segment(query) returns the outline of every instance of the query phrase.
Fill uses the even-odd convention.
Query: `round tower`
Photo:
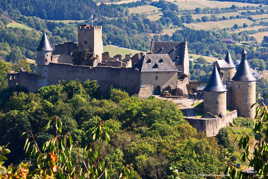
[[[39,45],[37,49],[37,65],[48,65],[52,60],[52,55],[53,49],[50,43],[46,33],[43,33],[43,35]]]
[[[220,77],[220,75],[216,65],[214,63],[213,71],[208,83],[204,90],[204,113],[214,116],[217,116],[222,117],[226,115],[227,107],[227,101],[226,92],[227,92],[226,88],[223,83]]]
[[[252,71],[250,67],[246,58],[246,52],[244,49],[242,52],[242,58],[236,73],[234,77],[233,76],[232,87],[232,94],[233,104],[234,108],[238,110],[238,114],[243,117],[254,118],[255,116],[255,108],[251,106],[256,103],[256,78],[253,76]]]

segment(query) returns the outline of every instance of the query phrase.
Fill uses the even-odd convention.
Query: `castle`
[[[154,94],[168,93],[174,96],[179,96],[187,98],[190,93],[197,88],[195,83],[190,80],[188,47],[187,42],[160,42],[152,41],[150,52],[145,54],[139,53],[132,56],[127,55],[124,57],[118,55],[111,57],[108,52],[103,52],[102,27],[87,25],[82,25],[78,27],[78,43],[69,42],[57,45],[53,48],[45,32],[43,35],[37,50],[36,66],[33,72],[28,72],[23,71],[8,74],[9,86],[14,86],[19,85],[25,87],[31,91],[36,91],[41,87],[59,83],[60,81],[77,80],[83,81],[88,80],[97,80],[101,87],[101,90],[105,91],[111,87],[122,89],[132,94],[137,94],[141,97],[148,97]],[[205,117],[220,119],[234,118],[238,115],[244,117],[253,118],[255,113],[254,108],[250,107],[256,102],[256,80],[252,73],[246,58],[246,52],[243,50],[241,64],[236,68],[229,52],[224,60],[217,60],[214,65],[213,72],[207,85],[203,91],[203,112]],[[198,128],[202,128],[199,121],[193,125]],[[228,117],[230,109],[234,111],[232,117]],[[194,119],[189,122],[193,123]]]

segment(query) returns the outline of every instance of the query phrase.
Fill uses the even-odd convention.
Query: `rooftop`
[[[243,81],[247,82],[256,81],[256,78],[254,76],[246,58],[247,53],[244,49],[242,52],[242,58],[237,70],[237,71],[234,77],[233,78],[234,81]]]
[[[143,62],[141,72],[157,72],[155,71],[164,72],[177,72],[178,70],[168,54],[146,54],[143,60]]]
[[[225,92],[227,91],[225,86],[224,86],[222,81],[220,77],[220,75],[217,67],[214,63],[213,71],[208,82],[206,87],[205,87],[204,91],[213,92]]]
[[[176,62],[177,64],[181,65],[183,62],[185,54],[185,49],[187,46],[187,42],[181,42],[183,43],[177,42],[159,41],[158,42],[154,41],[152,41],[151,48],[151,52],[155,54],[169,54],[172,60]]]
[[[50,43],[46,33],[43,33],[43,35],[39,45],[37,49],[39,51],[53,51],[53,49]]]

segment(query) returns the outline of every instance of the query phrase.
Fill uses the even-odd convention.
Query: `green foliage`
[[[249,135],[245,135],[240,138],[239,142],[239,146],[242,151],[241,156],[241,160],[245,162],[249,162],[246,169],[250,169],[251,166],[255,173],[250,176],[244,171],[239,168],[237,168],[231,161],[227,170],[227,172],[230,174],[231,178],[247,178],[255,176],[255,177],[260,178],[267,178],[268,172],[267,167],[268,169],[267,158],[268,154],[267,147],[268,147],[267,140],[267,134],[268,127],[267,129],[268,119],[268,111],[267,106],[262,106],[258,105],[257,108],[256,114],[256,118],[254,121],[254,126],[253,130],[254,138],[254,143],[251,143],[250,140],[251,136]]]
[[[221,165],[222,157],[221,150],[214,140],[205,138],[201,139],[201,135],[184,120],[181,111],[177,109],[176,105],[170,102],[160,100],[155,98],[143,99],[129,95],[122,91],[112,89],[109,96],[105,99],[98,96],[100,90],[95,81],[87,81],[83,83],[72,81],[55,85],[44,87],[34,94],[12,89],[3,90],[0,94],[5,100],[1,102],[0,121],[0,145],[9,145],[11,152],[7,162],[18,163],[22,161],[30,162],[31,166],[24,168],[29,169],[28,176],[35,176],[53,175],[58,178],[63,174],[71,176],[81,176],[80,170],[89,176],[99,176],[108,172],[109,178],[118,178],[120,174],[128,176],[140,176],[144,178],[158,178],[193,176],[203,173],[221,173],[223,170]],[[53,165],[51,156],[57,156],[57,163]],[[26,155],[23,149],[26,140],[25,148],[28,151]],[[22,137],[22,133],[28,134]]]
[[[11,68],[11,64],[8,63],[2,60],[0,60],[0,90],[1,90],[7,87],[7,74]]]

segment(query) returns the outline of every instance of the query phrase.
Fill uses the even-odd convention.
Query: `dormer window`
[[[157,67],[158,69],[158,64],[154,64],[152,68],[156,69]]]
[[[161,60],[157,61],[161,64],[164,62],[163,59],[159,59]]]
[[[158,53],[161,53],[163,50],[162,46],[158,51]]]
[[[152,62],[151,59],[149,59],[145,62],[149,64]]]

